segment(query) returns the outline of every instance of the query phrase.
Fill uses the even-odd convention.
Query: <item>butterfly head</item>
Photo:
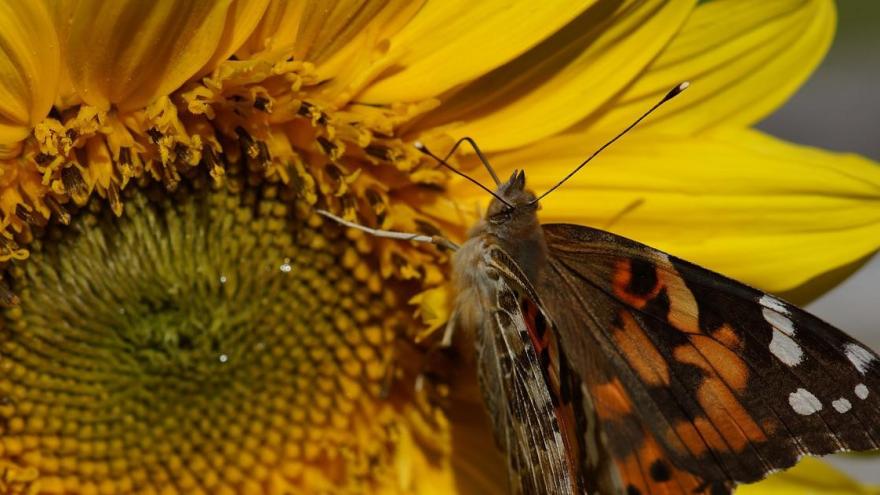
[[[537,224],[537,215],[538,205],[535,201],[536,197],[533,192],[525,188],[525,172],[515,170],[508,180],[500,184],[495,192],[496,198],[492,200],[487,211],[485,219],[489,227],[495,226],[499,227],[503,226],[514,231],[518,227],[530,228]]]
[[[488,235],[513,259],[526,276],[533,284],[537,283],[540,270],[546,257],[546,243],[537,214],[539,207],[535,194],[526,188],[526,180],[524,171],[514,171],[508,180],[499,184],[483,220],[471,231],[471,235]]]

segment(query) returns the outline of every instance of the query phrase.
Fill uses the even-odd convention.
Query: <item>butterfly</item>
[[[738,483],[753,482],[796,463],[804,455],[880,448],[880,368],[877,354],[833,326],[784,301],[709,270],[609,232],[572,224],[539,224],[539,201],[651,112],[686,88],[684,83],[539,198],[526,187],[526,173],[517,170],[502,183],[484,160],[497,185],[491,204],[460,247],[453,245],[453,277],[457,294],[446,332],[473,335],[479,381],[498,445],[507,456],[510,491],[527,494],[727,494]],[[369,229],[322,212],[326,216],[377,235],[443,244],[438,238]],[[419,149],[445,164],[446,160],[417,145]]]

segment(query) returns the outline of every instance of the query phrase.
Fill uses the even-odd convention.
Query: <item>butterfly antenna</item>
[[[454,173],[468,180],[490,194],[496,199],[508,207],[512,208],[514,206],[490,189],[478,181],[450,165],[444,158],[441,158],[434,154],[420,141],[417,141],[412,144],[416,149],[434,159],[440,164]],[[493,171],[475,145],[474,146],[480,158],[490,171],[493,176],[493,179],[499,182]],[[459,141],[448,156],[451,156],[458,144],[465,140],[470,140],[470,137]],[[473,145],[472,139],[471,144]]]
[[[631,130],[649,115],[662,105],[670,100],[682,92],[689,87],[690,83],[686,81],[679,84],[667,93],[664,98],[654,105],[631,124],[593,153],[573,170],[557,183],[530,203],[533,205],[558,188],[567,181],[585,166],[594,158],[616,141]]]
[[[455,143],[444,159],[446,162],[452,156],[462,143],[467,142],[473,149],[481,162],[487,170],[495,183],[496,186],[502,184],[496,173],[474,140],[470,137],[462,137]]]

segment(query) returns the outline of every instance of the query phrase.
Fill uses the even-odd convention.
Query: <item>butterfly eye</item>
[[[514,208],[510,207],[505,207],[500,211],[488,217],[488,219],[491,223],[496,224],[502,224],[507,222],[511,220]]]

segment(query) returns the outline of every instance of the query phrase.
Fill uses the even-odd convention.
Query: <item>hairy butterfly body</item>
[[[597,155],[661,105],[688,87],[683,83],[538,198],[526,188],[525,172],[518,171],[502,184],[471,138],[460,140],[470,143],[498,186],[494,191],[465,175],[417,143],[415,147],[487,191],[495,199],[462,246],[456,246],[443,238],[371,229],[318,210],[322,215],[377,236],[438,244],[454,249],[453,274],[457,294],[444,342],[454,333],[469,335],[475,344],[478,379],[498,444],[507,457],[511,492],[531,495],[558,494],[648,495],[729,494],[737,483],[757,481],[773,471],[788,468],[805,455],[880,448],[880,367],[875,353],[831,325],[773,296],[626,238],[592,228],[566,224],[540,225],[537,215],[539,200],[560,186]]]

